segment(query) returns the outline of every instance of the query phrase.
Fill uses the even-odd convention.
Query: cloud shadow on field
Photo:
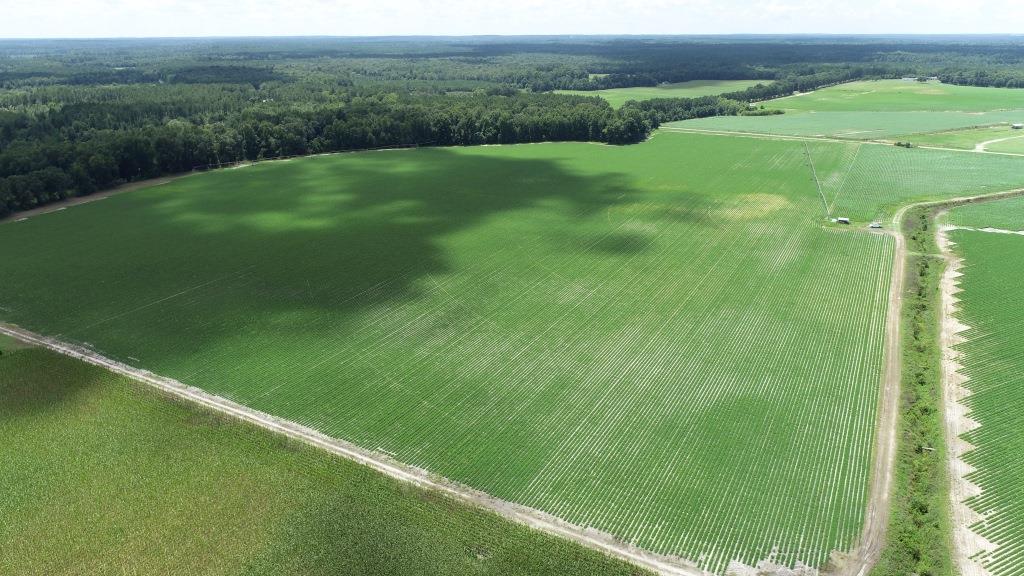
[[[648,241],[638,235],[610,232],[594,249],[594,232],[573,232],[573,224],[630,199],[626,176],[614,173],[583,174],[565,169],[558,160],[504,157],[488,152],[443,149],[379,152],[260,164],[240,170],[226,170],[182,180],[149,196],[144,193],[122,196],[132,218],[82,240],[90,245],[77,247],[102,262],[86,271],[95,276],[69,278],[69,294],[78,283],[108,282],[101,272],[132,266],[133,272],[105,302],[76,302],[92,315],[76,317],[62,334],[70,340],[95,342],[97,349],[116,355],[125,353],[116,347],[137,337],[169,343],[163,354],[184,356],[252,329],[252,320],[275,331],[312,333],[321,327],[336,332],[361,310],[396,305],[420,297],[431,276],[459,271],[444,244],[449,238],[495,220],[509,235],[506,244],[525,244],[537,239],[519,237],[517,222],[498,218],[503,213],[541,207],[540,215],[552,226],[544,241],[568,252],[628,255],[645,249]],[[126,259],[124,246],[144,246],[154,257]],[[134,308],[184,290],[193,291],[147,308]],[[502,248],[492,230],[488,237],[496,252]]]

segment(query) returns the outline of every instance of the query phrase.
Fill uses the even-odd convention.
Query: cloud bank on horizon
[[[886,34],[890,33],[969,34],[1024,32],[1024,3],[1017,0],[903,0],[895,3],[890,0],[667,0],[522,0],[499,2],[484,0],[262,0],[253,3],[224,0],[39,0],[34,2],[6,1],[0,21],[0,38],[65,37],[224,36],[334,35],[338,36],[524,34],[690,34],[773,33]]]

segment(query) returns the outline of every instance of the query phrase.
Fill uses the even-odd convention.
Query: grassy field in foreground
[[[799,95],[777,99],[766,103],[768,107],[798,110],[811,110],[824,112],[855,111],[890,111],[894,112],[935,111],[981,112],[986,111],[1024,109],[1024,91],[1007,88],[995,88],[951,85],[932,81],[925,83],[900,80],[879,80],[850,82]]]
[[[560,144],[373,152],[269,163],[190,177],[162,186],[0,226],[0,242],[10,254],[0,262],[2,317],[38,331],[88,344],[109,355],[307,425],[492,493],[610,533],[650,550],[681,555],[717,572],[734,559],[752,564],[776,551],[779,562],[822,564],[832,549],[849,549],[860,530],[871,457],[893,241],[887,236],[821,226],[829,202],[869,217],[908,199],[956,194],[1024,180],[1020,159],[849,144],[795,142],[661,132],[643,145],[624,147]]]
[[[743,90],[764,81],[754,80],[695,80],[684,82],[657,85],[659,86],[619,88],[591,91],[560,90],[556,93],[570,94],[586,96],[599,96],[605,99],[615,108],[621,107],[628,100],[647,100],[657,98],[693,98]]]
[[[950,211],[946,216],[945,221],[950,224],[961,226],[980,228],[990,227],[1017,231],[1024,230],[1024,197],[1016,197],[1010,199],[966,205]]]
[[[547,536],[438,495],[395,482],[368,469],[237,422],[170,399],[100,369],[39,349],[14,349],[8,339],[0,342],[0,431],[6,446],[0,465],[0,518],[0,573],[25,575],[184,574],[222,575],[563,574],[636,575],[643,571],[557,538]]]
[[[972,528],[980,535],[998,546],[994,551],[980,556],[977,560],[994,576],[1024,574],[1024,475],[1021,465],[1024,460],[1024,436],[1020,432],[1024,424],[1024,292],[1021,288],[1020,271],[1024,265],[1024,238],[1012,235],[958,230],[949,234],[964,262],[963,275],[959,280],[959,319],[971,328],[961,334],[967,340],[957,347],[962,353],[963,374],[970,378],[964,385],[972,394],[963,401],[969,411],[968,416],[981,425],[962,437],[976,448],[965,455],[964,460],[976,469],[966,477],[982,489],[982,493],[967,500],[968,505],[985,518]],[[1018,217],[1024,219],[1019,202],[1013,208]]]

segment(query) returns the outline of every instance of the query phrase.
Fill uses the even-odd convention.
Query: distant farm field
[[[727,116],[711,117],[668,123],[668,127],[737,132],[749,132],[784,135],[833,137],[852,140],[903,139],[925,143],[917,134],[965,129],[1024,120],[1024,110],[1016,111],[996,111],[979,113],[934,111],[912,112],[870,111],[802,111],[770,116]]]
[[[667,124],[671,127],[802,136],[823,136],[854,140],[901,139],[924,143],[928,140],[921,134],[981,128],[997,124],[1024,122],[1024,91],[1002,88],[966,87],[929,82],[924,84],[899,80],[850,82],[804,94],[776,99],[764,103],[765,107],[786,110],[786,114],[769,116],[732,116],[703,118]],[[939,138],[934,145],[944,145]]]
[[[966,500],[968,506],[984,517],[971,529],[994,545],[994,549],[974,558],[994,576],[1021,574],[1024,563],[1024,476],[1020,467],[1024,459],[1024,368],[1024,292],[1019,271],[1024,267],[1024,236],[957,230],[948,233],[963,261],[958,318],[970,328],[960,334],[967,340],[957,347],[961,352],[962,374],[969,378],[963,385],[971,394],[962,401],[969,411],[967,416],[980,425],[962,437],[975,447],[962,458],[975,469],[965,477],[982,489],[982,493]],[[1024,220],[1020,202],[1015,199],[1014,204],[992,203]],[[989,225],[998,225],[1002,221],[993,219]]]
[[[657,98],[692,98],[715,95],[743,90],[762,82],[770,82],[763,80],[696,80],[685,82],[662,84],[656,86],[619,88],[591,91],[563,90],[555,91],[559,93],[587,96],[600,96],[609,102],[614,108],[618,108],[630,100],[647,100]]]
[[[169,398],[101,369],[40,349],[25,349],[0,336],[0,434],[8,444],[0,463],[0,518],[0,573],[7,575],[138,574],[268,575],[519,574],[638,576],[642,570],[558,538],[542,534],[442,496],[402,484],[340,458]]]
[[[981,112],[986,111],[1024,109],[1024,91],[1008,88],[999,88],[960,86],[932,81],[925,83],[903,80],[875,80],[850,82],[798,95],[777,99],[765,104],[774,108],[836,112],[843,111],[891,111],[895,112],[940,111]]]
[[[851,549],[861,528],[872,456],[894,242],[888,235],[822,225],[828,208],[867,220],[909,200],[1024,184],[1021,159],[831,142],[812,143],[662,132],[644,144],[626,147],[558,144],[373,152],[267,163],[184,178],[173,183],[0,226],[7,257],[0,261],[0,317],[46,334],[90,345],[110,356],[306,425],[491,493],[609,533],[656,552],[679,555],[719,573],[733,560],[752,564],[773,554],[780,563],[822,565],[831,551]]]
[[[1008,123],[985,127],[924,134],[910,135],[906,139],[916,145],[944,147],[973,150],[979,145],[983,145],[986,151],[1005,151],[1009,152],[1024,151],[1024,131],[1012,129]]]
[[[1024,230],[1024,197],[1017,197],[995,202],[987,202],[965,205],[950,211],[945,218],[948,223],[953,225],[978,228],[984,228],[988,227],[1009,230],[1019,231]]]

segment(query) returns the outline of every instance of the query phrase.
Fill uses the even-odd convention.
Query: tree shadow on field
[[[46,349],[30,347],[5,348],[0,356],[0,422],[19,416],[24,416],[57,409],[71,403],[94,387],[110,380],[110,375],[103,370],[57,354]]]
[[[132,221],[87,239],[89,257],[109,259],[98,270],[129,266],[135,270],[120,293],[132,301],[109,303],[96,322],[83,318],[64,333],[72,340],[95,342],[102,351],[108,343],[92,338],[115,327],[123,343],[144,333],[146,340],[175,343],[166,353],[184,356],[222,338],[236,337],[252,329],[252,318],[275,318],[273,331],[311,333],[322,328],[337,334],[354,312],[394,305],[422,296],[424,277],[453,272],[474,263],[454,264],[444,244],[452,237],[493,221],[508,238],[496,243],[493,225],[484,241],[492,243],[493,252],[461,236],[459,241],[485,257],[510,243],[529,243],[518,234],[521,220],[499,218],[503,213],[541,207],[540,217],[551,224],[550,242],[559,250],[628,256],[645,249],[648,241],[635,234],[622,236],[610,231],[604,240],[594,243],[594,231],[573,233],[573,225],[630,198],[626,177],[615,173],[583,174],[565,169],[558,160],[500,157],[488,150],[423,149],[334,156],[261,164],[239,170],[226,170],[187,179],[165,193],[133,197]],[[118,262],[125,246],[152,246],[153,258]],[[155,306],[134,311],[134,306],[185,290],[193,291]],[[73,278],[75,282],[103,282],[99,271],[94,278]],[[143,327],[137,315],[155,314]],[[201,302],[201,310],[187,307],[190,302]],[[533,224],[525,228],[536,236],[538,228]]]

